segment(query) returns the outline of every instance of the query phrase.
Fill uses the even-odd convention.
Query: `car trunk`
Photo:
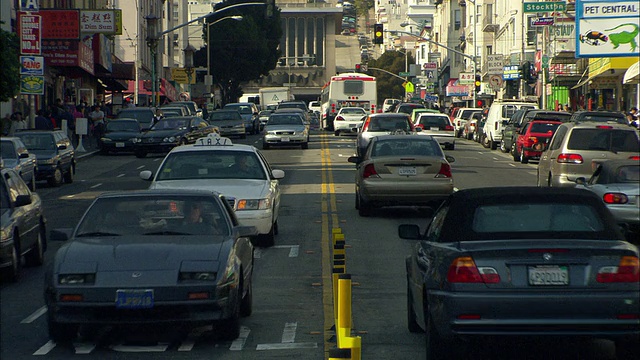
[[[430,157],[398,156],[393,156],[377,158],[374,162],[375,169],[380,178],[388,180],[392,179],[399,182],[429,181],[435,178],[439,172],[443,163],[441,157]]]

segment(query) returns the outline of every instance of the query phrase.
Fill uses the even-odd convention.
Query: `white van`
[[[502,139],[502,128],[516,111],[520,109],[538,109],[537,103],[533,102],[527,102],[520,100],[508,100],[504,99],[494,101],[490,107],[487,116],[486,122],[483,128],[484,136],[486,136],[486,140],[492,150],[496,150]]]

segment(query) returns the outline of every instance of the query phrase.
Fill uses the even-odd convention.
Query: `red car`
[[[525,165],[531,159],[539,159],[542,153],[547,147],[558,126],[563,123],[561,121],[539,120],[535,120],[526,124],[518,133],[513,153],[514,161],[519,161]]]

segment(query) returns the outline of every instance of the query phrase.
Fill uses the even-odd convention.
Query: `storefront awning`
[[[640,61],[638,61],[630,67],[629,68],[625,73],[623,79],[623,84],[639,84],[640,82]]]
[[[159,96],[168,98],[171,101],[176,101],[178,97],[177,91],[173,85],[170,82],[163,78],[160,78],[160,87],[158,90]],[[150,96],[152,95],[150,90],[151,86],[151,82],[147,80],[138,80],[138,95],[145,95]],[[129,94],[133,94],[135,91],[135,81],[128,81],[128,88],[122,93]]]

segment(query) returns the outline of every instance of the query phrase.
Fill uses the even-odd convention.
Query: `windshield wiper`
[[[76,235],[76,237],[80,237],[99,236],[121,236],[121,234],[105,232],[95,231],[96,232],[91,232],[83,233]]]
[[[161,231],[144,233],[141,235],[193,235],[189,233],[188,233],[173,231],[163,230],[165,231]]]

